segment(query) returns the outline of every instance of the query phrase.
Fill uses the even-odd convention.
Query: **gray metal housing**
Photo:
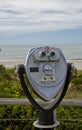
[[[31,85],[31,86],[36,93],[44,100],[50,100],[54,97],[61,91],[62,91],[63,88],[65,83],[67,72],[67,64],[64,56],[61,50],[57,48],[49,47],[49,50],[47,51],[46,52],[45,47],[37,47],[39,48],[34,48],[30,49],[27,55],[25,63],[25,69],[27,77]]]

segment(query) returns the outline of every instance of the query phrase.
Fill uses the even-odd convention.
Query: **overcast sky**
[[[57,43],[61,44],[63,43],[72,44],[82,44],[82,0],[0,0],[0,45],[2,44],[6,45],[7,44],[12,44],[10,45],[17,44],[21,44],[19,45],[28,44],[26,45],[33,44],[53,44]]]

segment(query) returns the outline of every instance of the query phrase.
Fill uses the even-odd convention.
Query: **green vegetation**
[[[78,99],[82,99],[82,71],[80,70],[81,71],[77,71],[77,75],[75,76],[74,77],[71,81],[70,86],[69,84],[69,88],[65,97],[65,98],[69,98],[72,99],[70,98]]]
[[[32,127],[32,122],[37,119],[38,113],[38,112],[33,106],[23,105],[0,105],[0,130],[35,130],[33,126]],[[10,69],[6,68],[2,65],[0,65],[0,98],[21,98],[25,97],[25,95],[20,84],[20,82],[15,73],[13,72],[15,72],[14,68]],[[61,121],[60,122],[60,126],[56,129],[59,130],[82,130],[82,108],[80,107],[70,107],[72,106],[67,107],[59,106],[57,109],[57,120]],[[65,97],[66,98],[74,98],[82,99],[82,71],[78,71],[77,74],[71,82],[69,88]]]

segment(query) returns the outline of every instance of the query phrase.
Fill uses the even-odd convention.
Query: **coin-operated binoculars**
[[[70,80],[71,72],[71,68],[72,68],[70,63],[66,63],[65,57],[64,56],[61,50],[57,48],[51,47],[45,46],[47,47],[42,47],[34,48],[30,49],[28,53],[26,58],[25,65],[17,65],[16,68],[17,73],[19,73],[20,81],[23,89],[28,99],[29,99],[33,106],[35,106],[39,111],[39,119],[33,123],[33,125],[41,130],[45,129],[50,130],[55,130],[59,123],[56,119],[55,114],[54,116],[54,111],[56,108],[60,103],[64,97],[64,96],[66,93]],[[37,100],[31,96],[30,90],[31,88],[40,99],[41,101],[41,103],[37,102]],[[30,84],[29,88],[27,85],[25,76],[25,74]]]

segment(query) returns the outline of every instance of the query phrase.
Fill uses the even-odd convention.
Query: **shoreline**
[[[16,66],[18,64],[24,64],[25,62],[25,60],[21,59],[23,60],[19,59],[15,60],[16,59],[12,60],[10,59],[8,60],[0,60],[0,65],[3,65],[8,68],[12,68]],[[82,70],[82,59],[71,59],[67,60],[67,63],[73,63],[75,66],[77,70]]]

